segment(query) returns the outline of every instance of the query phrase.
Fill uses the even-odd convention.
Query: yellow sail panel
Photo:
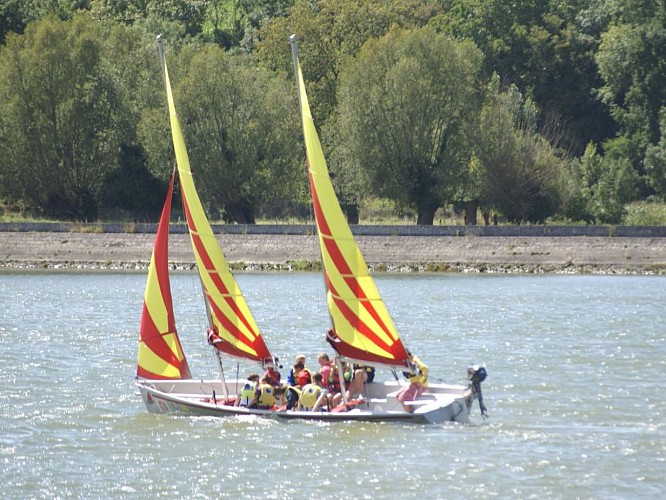
[[[144,302],[154,324],[159,331],[164,332],[169,331],[169,315],[159,283],[155,266],[154,254],[151,258],[146,288],[144,296]]]
[[[166,62],[162,59],[174,148],[178,169],[184,206],[191,240],[199,273],[208,303],[211,317],[211,327],[218,340],[213,344],[220,350],[231,355],[263,362],[272,359],[271,355],[218,243],[207,218],[195,186],[184,139],[176,111],[170,84]]]
[[[139,345],[139,356],[142,361],[141,364],[142,368],[148,373],[158,375],[162,378],[172,379],[177,379],[182,378],[178,367],[167,361],[162,357],[151,350],[145,343],[141,342]],[[154,377],[143,377],[146,378],[156,378]],[[182,355],[182,351],[178,354]]]
[[[378,291],[343,213],[331,182],[322,148],[310,110],[301,69],[296,58],[295,66],[308,164],[310,185],[327,287],[327,301],[336,339],[332,346],[344,356],[374,364],[406,365],[407,354],[392,320]]]

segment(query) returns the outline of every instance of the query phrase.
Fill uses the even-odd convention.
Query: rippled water
[[[663,390],[666,371],[666,277],[403,275],[380,275],[377,282],[408,346],[428,363],[435,378],[461,383],[468,363],[486,361],[489,373],[483,392],[492,418],[483,423],[474,408],[475,425],[410,426],[402,424],[275,422],[251,418],[207,419],[148,415],[133,387],[137,337],[144,283],[144,274],[0,273],[0,479],[3,498],[104,497],[273,497],[447,498],[464,494],[521,498],[656,498],[666,493],[666,397]],[[238,279],[273,351],[288,362],[300,351],[313,363],[327,325],[320,274],[242,274]],[[212,356],[203,342],[204,327],[198,282],[193,274],[178,274],[174,284],[179,328],[194,376],[215,377]],[[228,375],[236,376],[236,366],[228,365]]]

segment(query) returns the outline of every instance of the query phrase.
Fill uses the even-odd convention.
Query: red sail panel
[[[219,350],[231,356],[257,361],[261,363],[272,361],[273,357],[270,352],[213,232],[196,189],[194,182],[184,139],[176,111],[169,79],[166,62],[162,59],[169,110],[172,136],[186,218],[199,274],[205,293],[209,308],[211,328],[219,340],[213,344]]]
[[[396,367],[406,367],[408,356],[390,315],[369,272],[363,256],[354,239],[333,188],[321,146],[310,110],[300,66],[295,56],[295,69],[298,82],[299,99],[305,140],[311,192],[324,269],[327,292],[327,302],[336,340],[330,344],[344,357],[373,365],[381,364]]]
[[[168,253],[169,223],[175,172],[169,184],[169,188],[159,223],[148,273],[140,330],[137,370],[137,377],[152,379],[178,379],[191,378],[190,370],[177,333],[173,308],[168,267]]]

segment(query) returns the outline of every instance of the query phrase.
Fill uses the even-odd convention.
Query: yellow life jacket
[[[274,405],[276,400],[274,394],[274,389],[271,385],[267,384],[262,384],[259,388],[259,395],[257,403],[258,406],[264,408],[270,408]]]
[[[304,386],[301,393],[300,402],[303,407],[310,410],[314,407],[320,394],[322,389],[318,384],[311,383]]]
[[[252,381],[247,380],[244,384],[240,392],[240,399],[241,397],[240,406],[247,406],[251,400],[255,397],[256,393],[257,383]]]

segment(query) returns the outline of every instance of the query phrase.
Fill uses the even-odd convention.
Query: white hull
[[[459,385],[431,384],[419,399],[409,403],[414,409],[413,413],[406,412],[395,396],[402,386],[395,382],[373,383],[367,384],[364,399],[351,409],[343,411],[290,411],[249,409],[225,404],[224,392],[220,380],[152,380],[138,379],[137,385],[147,409],[152,413],[179,415],[224,417],[228,416],[253,415],[269,418],[327,421],[399,421],[417,423],[437,423],[450,422],[469,423],[469,416],[474,396],[470,387]],[[246,381],[227,381],[227,393],[233,397],[241,384]]]

